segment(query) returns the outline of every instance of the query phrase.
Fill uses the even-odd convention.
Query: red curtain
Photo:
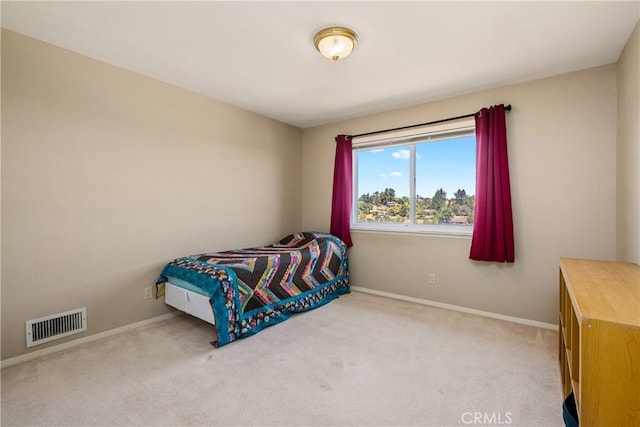
[[[350,234],[350,225],[352,205],[352,144],[351,137],[346,135],[338,135],[336,138],[336,149],[334,173],[330,233],[338,237],[349,247],[353,246]]]
[[[515,262],[513,223],[507,148],[507,143],[504,104],[488,108],[483,108],[475,117],[476,129],[477,162],[476,177],[476,196],[473,234],[470,255],[470,259],[479,261],[502,262],[511,263]]]

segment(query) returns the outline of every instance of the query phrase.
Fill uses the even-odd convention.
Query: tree
[[[358,209],[360,213],[369,214],[373,206],[372,204],[364,201],[359,201],[358,204]]]
[[[445,191],[441,188],[439,188],[435,193],[431,201],[431,205],[433,209],[438,210],[442,209],[446,204],[446,197],[447,195]]]
[[[465,203],[467,197],[466,192],[464,189],[458,189],[454,194],[455,202],[460,205],[464,204],[464,201]]]
[[[439,224],[448,223],[450,223],[451,219],[452,219],[453,215],[452,209],[450,207],[446,207],[436,213],[435,217],[436,221],[435,222]]]
[[[372,201],[371,199],[372,204],[377,206],[381,204],[380,193],[377,191],[372,194]]]
[[[473,194],[472,196],[468,196],[465,202],[465,204],[471,208],[471,212],[472,211],[474,210],[475,202],[475,197]]]
[[[385,188],[385,189],[382,194],[381,193],[380,200],[381,204],[386,204],[386,203],[391,201],[395,201],[396,196],[395,195],[395,189],[391,188]]]
[[[404,217],[405,218],[409,216],[410,206],[408,202],[402,201],[404,202],[400,205],[399,212],[400,216]]]
[[[370,204],[374,203],[373,202],[373,197],[368,193],[364,193],[359,197],[359,201],[362,202]]]

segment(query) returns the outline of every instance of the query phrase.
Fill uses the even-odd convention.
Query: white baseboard
[[[479,310],[461,306],[454,305],[418,298],[391,293],[355,286],[349,287],[354,291],[405,301],[456,311],[487,317],[540,328],[554,331],[558,331],[558,326],[553,324],[527,319],[520,318],[489,312]]]
[[[4,368],[26,362],[34,359],[65,350],[94,341],[142,326],[154,323],[178,316],[183,314],[180,310],[162,315],[116,328],[95,334],[87,336],[74,340],[28,353],[8,359],[0,361],[0,368]]]
[[[32,360],[41,357],[71,348],[142,326],[154,323],[184,314],[180,311],[176,311],[148,319],[81,338],[43,349],[31,352],[5,360],[0,361],[0,368],[12,366]],[[520,318],[449,304],[386,292],[355,286],[349,287],[355,291],[430,306],[482,316],[540,328],[549,330],[558,331],[558,326],[553,324],[527,319]]]

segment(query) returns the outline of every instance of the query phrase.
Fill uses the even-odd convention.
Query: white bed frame
[[[215,321],[211,305],[208,297],[180,287],[175,285],[170,282],[165,282],[165,303],[174,307],[179,310],[205,321],[214,325],[215,325]]]

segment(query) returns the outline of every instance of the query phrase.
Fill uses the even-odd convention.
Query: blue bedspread
[[[217,339],[212,343],[216,346],[221,346],[237,339],[252,335],[268,326],[287,320],[294,313],[309,310],[325,304],[339,296],[350,292],[346,245],[338,238],[327,233],[305,232],[290,235],[273,245],[214,253],[202,254],[178,258],[165,266],[157,282],[157,286],[173,278],[186,281],[200,289],[209,297],[216,323]]]

